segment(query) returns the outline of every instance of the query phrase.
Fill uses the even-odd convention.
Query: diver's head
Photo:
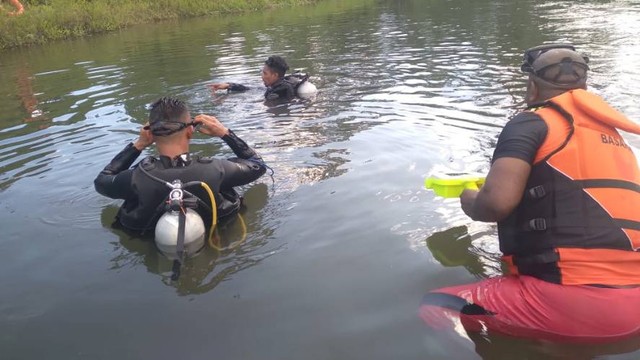
[[[186,104],[181,100],[169,97],[163,97],[152,104],[150,108],[149,121],[149,128],[153,135],[159,151],[162,155],[169,155],[163,153],[163,148],[170,146],[182,148],[187,147],[183,152],[188,150],[188,144],[193,135],[194,129],[196,123],[191,120],[190,113]]]
[[[529,49],[525,51],[524,58],[521,68],[522,71],[529,74],[527,85],[526,101],[529,105],[542,102],[572,89],[586,89],[587,73],[589,69],[588,64],[589,58],[575,51],[575,48],[569,44],[546,44]]]
[[[270,86],[285,76],[286,72],[289,68],[287,64],[285,59],[279,56],[270,56],[265,62],[263,68],[261,72],[262,79],[265,86]]]

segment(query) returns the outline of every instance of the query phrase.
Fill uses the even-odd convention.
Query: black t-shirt
[[[537,151],[543,143],[546,137],[548,131],[548,127],[541,117],[533,112],[522,112],[513,117],[505,126],[499,136],[497,144],[493,155],[492,162],[503,157],[508,157],[517,158],[526,161],[530,164],[533,164]]]

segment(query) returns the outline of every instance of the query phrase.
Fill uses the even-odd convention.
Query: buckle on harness
[[[538,231],[543,231],[547,229],[546,219],[542,218],[536,218],[531,220],[530,220],[528,224],[531,230]]]
[[[543,185],[539,185],[529,189],[528,192],[532,199],[539,199],[545,196],[546,194],[546,192]]]

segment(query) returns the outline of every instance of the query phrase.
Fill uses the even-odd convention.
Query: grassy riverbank
[[[314,3],[320,0],[40,0],[22,1],[26,10],[22,16],[8,16],[7,12],[14,9],[0,0],[0,49],[32,44],[41,44],[49,41],[116,30],[132,25],[169,19],[210,15],[221,15],[288,6]]]

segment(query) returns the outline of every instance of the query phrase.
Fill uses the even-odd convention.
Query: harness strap
[[[185,234],[186,216],[185,211],[182,207],[179,212],[178,231],[177,248],[176,246],[177,258],[173,263],[172,274],[171,279],[174,281],[178,280],[180,276],[180,268],[183,261],[184,249]]]

